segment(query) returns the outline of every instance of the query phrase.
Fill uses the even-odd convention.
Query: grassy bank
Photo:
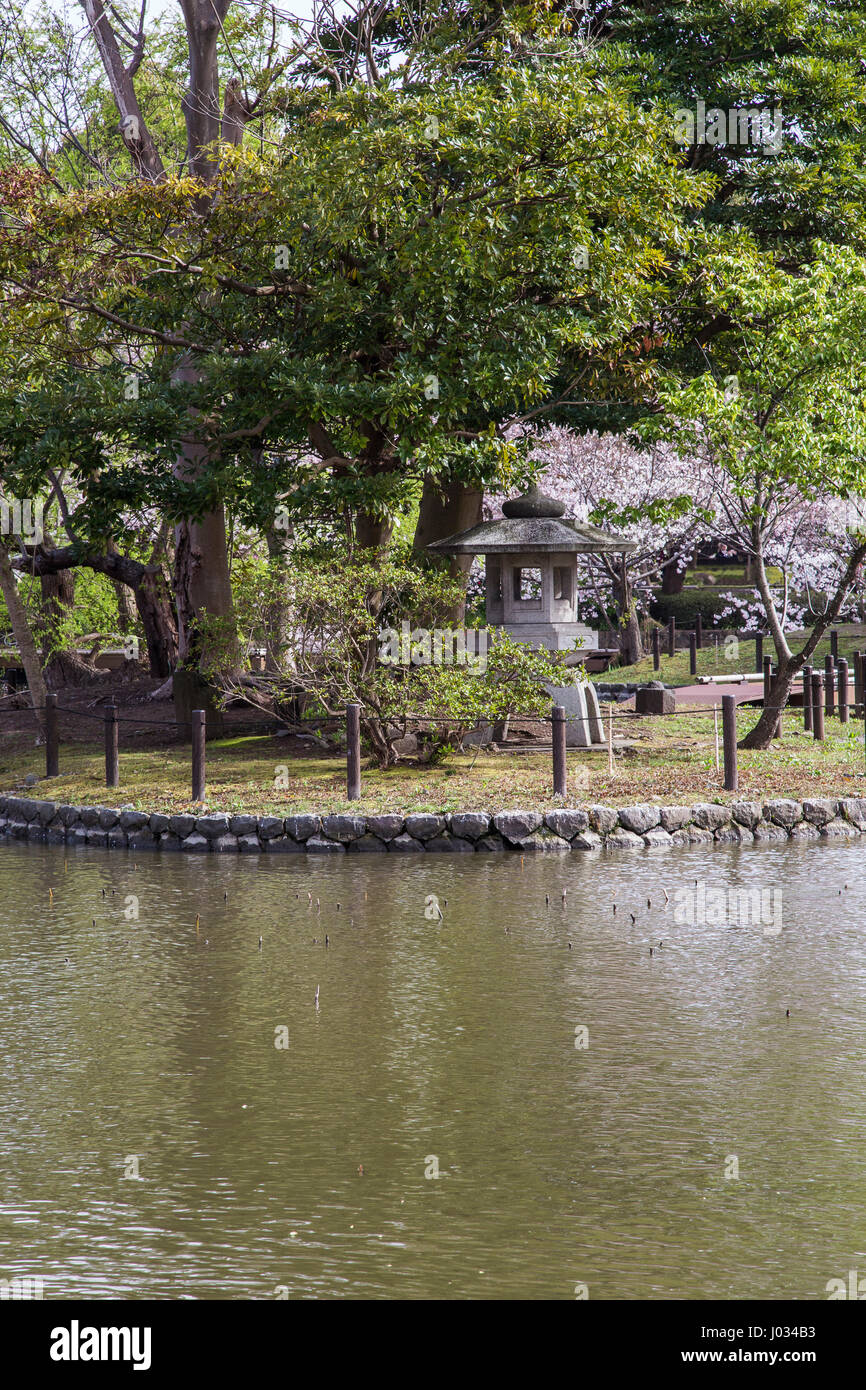
[[[661,671],[655,673],[651,654],[635,665],[624,667],[611,667],[607,672],[590,675],[591,680],[604,683],[617,682],[629,683],[659,680],[672,687],[695,683],[695,677],[690,674],[688,649],[678,650],[672,658],[666,655],[667,633],[662,633]],[[733,674],[753,674],[757,672],[755,641],[740,640],[735,647],[720,635],[716,645],[715,635],[705,634],[705,647],[697,652],[697,674],[729,677]],[[853,652],[866,649],[866,635],[839,632],[838,656],[848,660],[853,674]],[[826,637],[819,645],[812,659],[813,669],[823,668],[825,657],[830,654],[830,640]],[[772,656],[775,664],[775,650],[770,639],[764,638],[764,655]],[[795,636],[789,636],[792,650],[800,649]]]
[[[207,807],[212,810],[284,815],[302,811],[347,811],[496,809],[552,806],[550,753],[484,753],[455,757],[439,767],[402,767],[386,772],[364,766],[361,802],[346,803],[344,758],[314,755],[289,756],[283,739],[245,736],[208,744]],[[712,715],[684,714],[659,719],[631,716],[616,719],[614,771],[609,773],[607,751],[568,750],[569,805],[602,802],[618,806],[648,800],[681,805],[702,800],[730,800],[716,771]],[[95,744],[65,745],[61,751],[61,777],[27,787],[26,776],[44,774],[44,751],[37,747],[5,751],[0,743],[0,789],[4,791],[79,804],[130,804],[139,809],[177,811],[190,807],[190,750],[180,745],[161,750],[121,749],[121,787],[113,792],[105,789],[103,750]],[[863,723],[844,725],[829,719],[824,745],[802,732],[800,714],[787,712],[782,739],[765,752],[740,751],[740,796],[758,799],[775,796],[865,795]],[[758,717],[754,708],[738,711],[739,734],[744,734]]]

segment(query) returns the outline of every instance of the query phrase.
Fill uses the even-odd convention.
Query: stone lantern
[[[578,556],[613,552],[626,553],[635,550],[635,543],[564,515],[565,504],[543,495],[534,485],[525,494],[502,503],[503,518],[483,523],[427,546],[433,553],[485,556],[487,624],[505,631],[516,641],[572,654],[575,665],[598,646],[598,632],[579,622]],[[551,688],[551,697],[569,713],[568,743],[585,744],[604,741],[595,689],[587,682],[575,687]]]
[[[442,554],[481,554],[485,556],[487,621],[492,626],[501,628],[519,642],[580,655],[598,646],[598,633],[578,621],[577,556],[610,552],[630,553],[636,544],[564,515],[565,504],[543,495],[533,486],[527,493],[503,503],[503,519],[481,523],[465,531],[431,544],[427,549]]]

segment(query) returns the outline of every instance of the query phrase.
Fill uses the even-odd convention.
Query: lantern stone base
[[[573,686],[563,687],[547,686],[548,691],[554,703],[563,707],[566,712],[566,746],[587,747],[605,743],[605,736],[603,722],[595,689],[589,681]]]
[[[578,653],[592,651],[598,647],[599,637],[598,632],[578,623],[568,622],[522,622],[498,624],[513,640],[536,647],[545,647],[550,650]]]

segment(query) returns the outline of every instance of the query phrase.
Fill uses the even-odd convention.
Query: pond
[[[4,1043],[0,1095],[0,1278],[42,1278],[45,1298],[358,1298],[825,1299],[827,1282],[866,1264],[866,857],[859,843],[720,847],[634,855],[361,857],[244,859],[135,855],[14,843],[0,846],[0,1024]],[[760,889],[771,912],[718,911],[718,891]]]

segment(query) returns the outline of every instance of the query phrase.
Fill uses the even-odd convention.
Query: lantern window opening
[[[513,571],[513,598],[514,602],[540,609],[542,605],[542,569],[522,566],[514,566]]]

